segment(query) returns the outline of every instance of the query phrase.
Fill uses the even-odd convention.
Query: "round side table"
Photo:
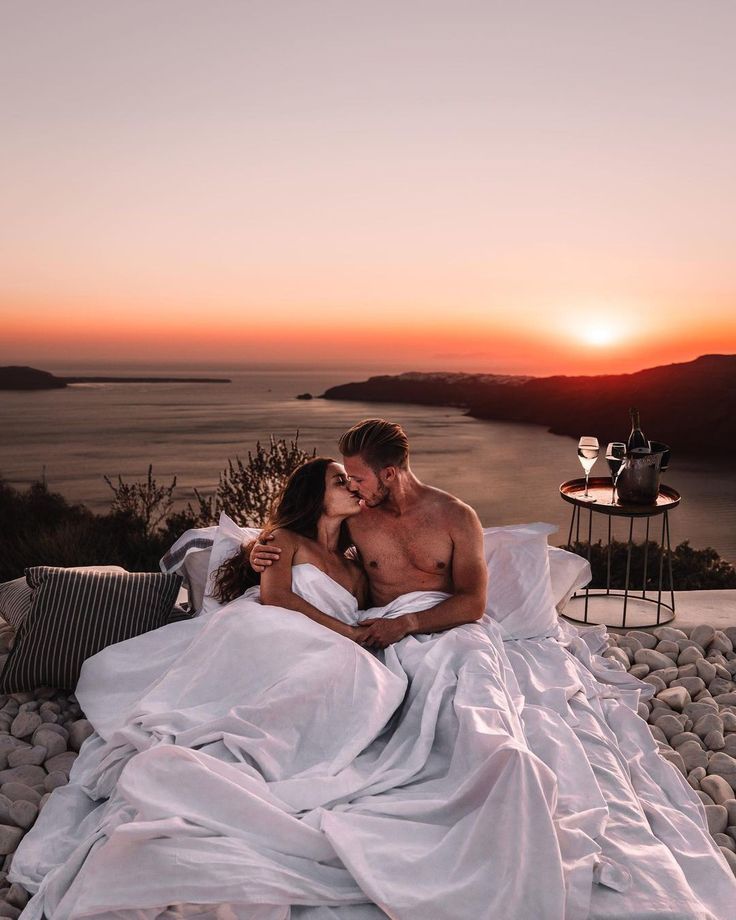
[[[567,545],[572,546],[573,531],[575,531],[575,543],[580,544],[581,512],[588,511],[587,527],[588,559],[590,563],[592,551],[593,514],[604,516],[607,521],[608,544],[607,549],[607,573],[605,589],[585,589],[584,593],[574,595],[571,601],[585,598],[583,619],[578,619],[565,612],[564,617],[583,624],[599,623],[614,628],[627,628],[627,610],[634,601],[638,609],[641,603],[656,605],[656,620],[652,622],[641,622],[639,617],[634,625],[637,629],[658,626],[673,620],[675,613],[675,601],[672,570],[672,557],[668,513],[680,503],[681,497],[677,490],[661,484],[656,502],[650,505],[612,503],[612,482],[610,478],[590,477],[588,490],[595,502],[581,498],[586,488],[583,478],[566,481],[560,487],[561,498],[573,506]],[[611,589],[611,557],[612,521],[616,516],[628,520],[628,536],[624,590]],[[658,575],[656,598],[647,596],[647,584],[650,526],[657,515],[662,517],[661,536],[657,553]],[[630,586],[631,562],[635,521],[645,521],[643,578],[641,591]],[[619,622],[611,622],[609,618],[589,620],[589,603],[591,597],[603,597],[624,598]],[[664,588],[665,558],[668,577],[668,587]],[[669,605],[663,599],[663,591],[671,596]]]

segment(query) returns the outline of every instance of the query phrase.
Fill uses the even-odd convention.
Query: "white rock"
[[[665,668],[673,666],[673,661],[668,657],[652,649],[643,648],[634,653],[634,659],[636,663],[642,663],[646,664],[653,670],[661,668]]]
[[[711,751],[719,751],[724,749],[725,745],[724,737],[722,733],[716,730],[714,730],[707,733],[703,740],[706,748]]]
[[[720,776],[716,775],[708,775],[700,780],[700,788],[710,796],[716,804],[724,805],[730,800],[734,798],[734,791],[728,782]],[[727,809],[726,811],[726,822],[727,820]]]
[[[18,712],[11,725],[11,734],[17,738],[23,739],[31,736],[36,729],[41,725],[42,720],[38,713],[30,711]]]
[[[652,633],[636,630],[632,630],[626,634],[629,637],[634,638],[640,643],[642,648],[654,649],[658,640]]]
[[[24,834],[23,830],[17,827],[12,827],[4,825],[0,825],[0,855],[6,855],[15,852],[18,845]]]
[[[705,809],[708,822],[709,832],[712,834],[719,833],[723,833],[727,827],[728,815],[727,809],[723,805],[717,804],[705,804]]]
[[[690,693],[683,687],[671,687],[656,693],[658,699],[664,702],[673,709],[681,711],[685,705],[691,701]]]
[[[716,631],[714,627],[708,624],[697,624],[691,631],[689,636],[690,640],[697,643],[704,648],[707,648],[715,637]]]
[[[694,676],[689,676],[681,677],[679,676],[670,683],[670,687],[684,687],[692,697],[693,696],[705,689],[705,683],[700,677]]]
[[[698,676],[707,684],[716,677],[716,669],[712,662],[709,662],[704,659],[701,659],[695,662],[695,668],[696,666]]]
[[[11,803],[10,813],[14,824],[24,829],[30,828],[35,821],[38,814],[38,809],[37,805],[26,800],[19,799]]]

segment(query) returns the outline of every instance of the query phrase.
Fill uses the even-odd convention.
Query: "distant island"
[[[231,379],[225,378],[191,377],[131,377],[109,376],[57,376],[45,371],[25,366],[6,366],[0,368],[0,390],[43,390],[64,388],[71,384],[88,383],[231,383]]]
[[[468,415],[481,419],[509,421],[544,425],[553,433],[575,437],[585,434],[597,436],[603,447],[610,440],[625,440],[630,429],[628,411],[632,405],[640,409],[643,429],[650,438],[670,444],[674,451],[732,462],[736,440],[736,355],[704,355],[690,362],[668,365],[621,375],[532,377],[453,373],[407,373],[391,376],[377,376],[361,383],[350,383],[330,388],[322,396],[328,399],[452,406],[466,409]]]

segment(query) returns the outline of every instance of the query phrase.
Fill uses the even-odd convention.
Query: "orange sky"
[[[348,4],[323,0],[305,4],[129,0],[127,4],[45,0],[5,9],[2,33],[3,219],[0,229],[0,363],[164,361],[231,362],[286,361],[522,373],[604,373],[692,358],[704,352],[736,352],[736,109],[736,71],[732,51],[736,6],[628,0],[612,5],[576,0],[514,4],[454,2]]]

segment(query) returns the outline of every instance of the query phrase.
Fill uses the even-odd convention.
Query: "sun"
[[[580,337],[588,344],[597,347],[607,347],[616,343],[620,337],[619,331],[611,326],[598,323],[594,323],[580,329]]]

